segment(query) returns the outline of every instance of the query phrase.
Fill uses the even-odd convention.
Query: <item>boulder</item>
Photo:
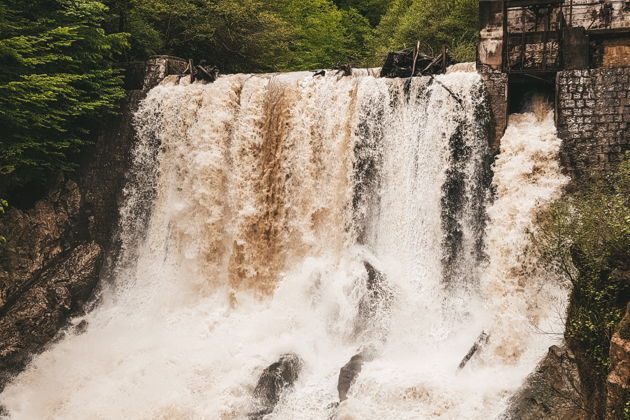
[[[364,360],[364,356],[361,352],[351,357],[351,359],[340,370],[337,387],[340,401],[345,401],[349,390],[352,385],[361,371]]]
[[[360,352],[351,357],[351,359],[340,370],[337,387],[340,401],[346,400],[348,392],[354,382],[360,373],[364,362],[373,360],[376,355],[377,351],[373,346],[364,346]]]
[[[289,353],[281,356],[279,360],[266,368],[261,375],[258,381],[254,391],[255,411],[249,415],[251,420],[257,420],[262,418],[273,411],[283,393],[294,384],[298,377],[303,365],[302,360],[295,354]]]

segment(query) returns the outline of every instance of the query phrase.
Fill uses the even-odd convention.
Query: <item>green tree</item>
[[[386,14],[382,17],[372,44],[372,49],[378,62],[390,51],[412,46],[419,40],[424,51],[428,53],[438,54],[442,46],[447,46],[454,58],[460,61],[474,61],[476,44],[478,35],[478,0],[393,0]]]
[[[334,2],[341,10],[353,9],[355,10],[367,19],[372,26],[378,25],[382,16],[387,10],[392,0],[335,0]]]
[[[241,72],[289,71],[326,67],[342,62],[360,62],[369,54],[368,45],[372,31],[367,19],[352,8],[340,10],[329,0],[180,0],[107,0],[112,11],[106,25],[109,31],[125,31],[131,34],[131,48],[128,58],[142,58],[155,53],[169,54],[197,60],[204,59],[219,66],[224,73]]]
[[[89,131],[102,117],[104,113],[113,111],[117,100],[123,96],[121,75],[112,66],[112,57],[126,45],[125,37],[121,34],[107,35],[100,25],[107,10],[102,3],[92,0],[41,0],[31,1],[9,0],[0,5],[0,59],[3,64],[0,68],[0,126],[4,128],[0,134],[0,191],[15,188],[31,182],[41,182],[53,171],[73,171],[79,149],[88,139]]]
[[[332,3],[327,0],[288,0],[281,2],[275,2],[272,9],[292,30],[285,52],[281,59],[281,64],[277,70],[304,70],[329,67],[342,63],[351,62],[358,63],[367,55],[367,44],[370,34],[369,22],[353,9],[341,11]]]

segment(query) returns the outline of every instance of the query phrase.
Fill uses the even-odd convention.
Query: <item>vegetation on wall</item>
[[[582,185],[563,199],[555,203],[541,218],[541,230],[535,239],[545,259],[557,267],[571,285],[571,294],[565,336],[568,345],[575,352],[589,392],[594,399],[604,399],[603,390],[610,362],[609,357],[610,340],[623,316],[630,297],[630,153],[620,167],[618,173],[608,179],[595,179]]]

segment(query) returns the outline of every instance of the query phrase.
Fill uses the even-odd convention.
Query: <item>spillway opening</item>
[[[508,96],[508,114],[530,112],[536,112],[535,106],[539,105],[541,101],[545,102],[551,109],[555,108],[556,95],[555,78],[555,73],[525,74],[514,73],[509,75]]]

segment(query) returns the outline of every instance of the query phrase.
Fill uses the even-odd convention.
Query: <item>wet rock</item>
[[[5,305],[0,311],[0,372],[5,380],[12,374],[16,373],[25,366],[32,354],[38,351],[55,336],[66,320],[68,316],[79,311],[92,292],[98,280],[98,271],[102,256],[102,249],[97,243],[90,242],[78,246],[68,253],[62,255],[37,275],[33,284],[10,305]]]
[[[536,369],[526,380],[524,384],[510,400],[509,407],[502,416],[501,420],[586,420],[585,404],[580,392],[581,384],[575,359],[572,353],[564,347],[551,346],[547,355],[539,364]]]
[[[606,383],[606,420],[618,420],[627,419],[624,416],[624,411],[626,404],[630,404],[630,303],[628,303],[626,313],[611,340],[609,356],[610,358],[610,369]]]
[[[67,322],[70,316],[83,312],[84,304],[92,298],[100,274],[108,272],[108,261],[113,261],[118,244],[112,236],[118,221],[118,208],[123,199],[122,191],[130,163],[130,151],[134,143],[133,115],[147,91],[167,75],[181,73],[185,60],[162,56],[152,58],[145,63],[143,75],[137,65],[131,73],[137,73],[128,85],[136,89],[127,91],[125,99],[121,101],[120,114],[104,118],[102,130],[95,130],[94,143],[84,149],[80,168],[68,179],[61,176],[52,180],[46,194],[33,204],[23,204],[26,208],[11,208],[0,217],[0,231],[7,241],[0,248],[0,390],[4,387],[8,378],[23,369],[32,354],[41,351]],[[137,79],[142,77],[145,82],[141,85]]]
[[[73,235],[71,228],[72,223],[78,218],[81,198],[78,186],[74,181],[60,182],[61,186],[53,189],[45,198],[36,202],[32,209],[25,212],[12,207],[5,216],[0,219],[0,231],[7,240],[0,250],[1,254],[0,267],[0,308],[9,306],[30,287],[36,273],[41,270],[52,260],[68,249]]]
[[[356,337],[369,333],[380,324],[385,321],[386,317],[385,315],[391,305],[393,298],[393,292],[387,283],[387,279],[385,275],[368,262],[363,263],[367,273],[367,279],[365,285],[365,291],[359,303],[358,314],[355,322],[353,334]]]
[[[262,419],[263,416],[272,412],[279,400],[282,394],[295,383],[304,364],[297,354],[289,353],[281,356],[279,360],[265,369],[261,375],[254,391],[254,396],[256,409],[250,416],[251,420]]]
[[[348,363],[345,364],[340,370],[337,387],[340,401],[345,401],[349,390],[352,385],[361,371],[364,360],[364,356],[360,353],[353,356]]]
[[[74,334],[79,335],[83,334],[87,331],[89,322],[85,319],[82,319],[80,322],[73,326],[72,330]]]

